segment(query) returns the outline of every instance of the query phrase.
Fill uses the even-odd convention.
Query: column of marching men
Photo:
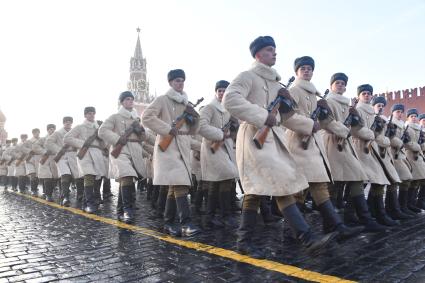
[[[369,84],[358,85],[356,98],[351,101],[344,95],[349,77],[343,73],[335,73],[330,80],[329,91],[323,94],[311,83],[316,65],[312,57],[306,56],[297,58],[294,63],[295,78],[284,84],[280,83],[281,77],[272,67],[276,62],[276,44],[271,36],[259,36],[248,46],[255,61],[252,68],[239,74],[231,83],[221,80],[216,83],[214,98],[196,111],[196,107],[202,100],[192,104],[183,88],[187,76],[182,69],[171,70],[167,77],[170,88],[165,94],[157,97],[140,115],[134,108],[134,95],[127,90],[119,95],[120,109],[102,122],[95,119],[96,109],[90,106],[83,108],[84,122],[72,128],[73,117],[63,117],[63,127],[57,130],[54,124],[46,125],[47,135],[40,138],[40,129],[33,129],[31,138],[24,134],[18,139],[8,140],[1,150],[0,173],[2,186],[25,193],[28,182],[32,196],[39,196],[38,187],[42,186],[42,198],[52,202],[54,189],[59,186],[59,204],[70,207],[70,187],[76,188],[76,205],[88,213],[95,213],[103,202],[112,197],[110,179],[115,179],[119,184],[117,216],[120,221],[132,224],[135,217],[137,188],[146,187],[146,195],[155,214],[164,219],[164,231],[174,236],[192,236],[204,229],[236,228],[236,192],[237,182],[244,195],[240,211],[240,222],[237,232],[237,251],[258,258],[264,258],[264,251],[258,248],[254,239],[258,210],[266,224],[274,223],[283,218],[293,237],[309,252],[319,252],[334,240],[340,241],[364,232],[383,232],[405,220],[416,218],[425,208],[425,134],[425,114],[420,115],[416,109],[405,109],[402,104],[393,105],[389,118],[382,115],[386,102],[385,97],[373,96],[373,87]],[[312,231],[303,214],[313,208],[321,214],[323,233]],[[195,224],[191,216],[202,217],[202,228]]]

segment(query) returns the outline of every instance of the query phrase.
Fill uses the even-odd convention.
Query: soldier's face
[[[373,106],[374,108],[375,113],[379,113],[384,110],[382,109],[386,106],[382,103],[378,103]]]
[[[368,91],[362,91],[359,95],[359,100],[360,102],[369,104],[372,98],[372,93]]]
[[[125,109],[132,109],[134,105],[134,98],[132,97],[127,97],[123,100],[122,105]]]
[[[298,78],[302,79],[303,80],[310,81],[312,78],[313,74],[313,70],[312,66],[308,65],[304,65],[300,67],[299,67],[296,73]]]
[[[339,94],[341,94],[345,93],[346,89],[346,85],[344,81],[341,80],[337,80],[332,84],[331,88],[332,92]]]
[[[277,55],[275,47],[271,46],[268,46],[261,49],[257,52],[255,56],[257,60],[258,61],[268,66],[272,66],[275,65],[276,61],[276,55]]]
[[[393,114],[392,112],[394,118],[397,120],[401,120],[403,115],[403,112],[400,110],[395,110],[397,111],[393,111]]]
[[[25,142],[27,139],[27,137],[21,137],[21,142]]]
[[[425,127],[425,119],[421,119],[419,123],[421,126],[421,127]]]
[[[170,86],[177,92],[182,93],[184,88],[184,83],[186,81],[182,78],[177,78],[169,82]]]
[[[63,125],[65,130],[67,130],[67,131],[71,129],[72,127],[72,122],[70,121],[66,121]]]
[[[39,138],[40,134],[41,133],[37,131],[33,133],[33,137],[37,139]]]
[[[95,112],[89,112],[85,114],[85,117],[88,121],[93,122],[95,121]]]
[[[418,123],[418,118],[416,114],[411,114],[413,115],[409,115],[407,119],[409,121],[407,122],[414,123]]]
[[[218,88],[216,92],[216,96],[217,100],[221,102],[223,98],[223,96],[225,92],[226,88]]]

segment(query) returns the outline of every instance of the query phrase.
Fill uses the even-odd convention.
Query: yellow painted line
[[[86,213],[82,210],[70,207],[64,207],[56,203],[47,201],[39,198],[17,192],[14,193],[41,203],[60,209],[65,210],[84,217],[125,229],[138,232],[144,235],[152,237],[163,241],[199,251],[200,251],[239,262],[248,264],[268,270],[278,272],[288,276],[299,278],[305,280],[316,282],[341,282],[341,283],[356,282],[333,276],[323,274],[269,260],[255,259],[246,255],[242,255],[236,252],[213,246],[196,242],[174,238],[168,235],[145,228],[124,223],[113,219]]]

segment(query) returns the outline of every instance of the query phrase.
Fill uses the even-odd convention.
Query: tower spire
[[[134,54],[134,58],[139,59],[143,59],[141,46],[140,41],[140,31],[141,31],[139,27],[136,30],[138,34],[136,46]]]

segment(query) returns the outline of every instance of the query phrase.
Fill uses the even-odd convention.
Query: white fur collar
[[[356,108],[362,109],[363,110],[367,113],[371,115],[374,115],[375,114],[374,109],[371,104],[369,104],[359,101]]]
[[[118,113],[126,118],[133,119],[138,119],[139,117],[139,116],[136,110],[133,107],[132,111],[128,111],[128,110],[121,106],[119,110],[118,109]]]
[[[342,95],[331,92],[330,91],[326,99],[331,99],[336,101],[340,103],[341,104],[348,106],[350,105],[350,100],[349,98]]]
[[[185,92],[181,93],[176,92],[174,89],[170,88],[166,93],[166,97],[167,95],[169,98],[177,103],[183,104],[186,105],[188,104],[188,97],[186,93]]]
[[[92,128],[97,129],[99,126],[97,122],[96,121],[92,122],[91,122],[87,120],[86,119],[83,123],[83,125],[84,125],[89,128]]]
[[[267,80],[272,81],[280,81],[281,79],[280,75],[279,75],[275,69],[266,65],[256,61],[256,62],[253,63],[251,70],[252,71],[261,77]]]
[[[409,127],[415,130],[421,131],[419,130],[421,130],[421,126],[419,124],[415,123],[406,122],[406,125],[409,125]]]
[[[316,88],[313,83],[312,83],[308,81],[297,78],[296,79],[294,82],[294,86],[297,86],[312,94],[314,94],[318,93],[317,89]]]
[[[218,101],[216,97],[214,97],[210,103],[212,105],[219,111],[222,113],[226,112],[225,111],[225,110],[222,104]]]
[[[404,121],[395,119],[393,117],[392,123],[398,127],[398,128],[403,129],[404,127]]]

